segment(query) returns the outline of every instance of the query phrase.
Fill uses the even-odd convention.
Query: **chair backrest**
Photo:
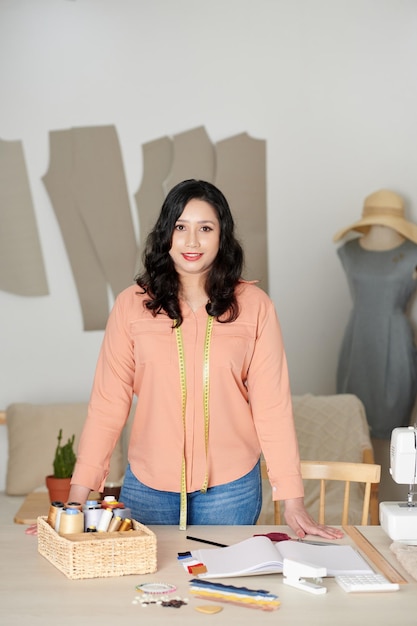
[[[321,524],[325,523],[325,509],[326,481],[341,481],[345,483],[343,504],[341,522],[342,526],[348,524],[350,489],[351,482],[364,483],[364,491],[362,511],[361,525],[368,525],[369,511],[372,484],[377,484],[380,482],[381,470],[381,466],[377,464],[365,463],[355,463],[339,461],[319,462],[321,461],[301,461],[301,470],[303,479],[314,480],[320,480],[320,490],[319,513],[318,520]]]
[[[326,507],[326,485],[328,481],[339,481],[344,483],[344,493],[340,524],[344,525],[348,524],[348,520],[350,499],[350,489],[351,483],[360,483],[364,486],[363,497],[361,525],[368,525],[369,521],[369,514],[371,498],[372,485],[379,484],[381,473],[381,466],[373,463],[358,463],[339,461],[309,461],[303,460],[301,463],[301,472],[304,480],[314,480],[319,481],[320,486],[319,509],[317,521],[321,524],[326,523],[325,513]],[[274,523],[278,525],[281,523],[280,502],[275,500],[274,505]],[[265,461],[262,461],[262,477],[267,476]]]

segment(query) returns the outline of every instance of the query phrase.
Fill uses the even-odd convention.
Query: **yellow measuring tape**
[[[185,361],[183,341],[181,327],[175,327],[175,331],[178,351],[181,393],[181,398],[183,429],[184,437],[181,476],[180,505],[180,522],[179,526],[180,530],[185,530],[187,523],[187,499],[186,476],[186,460],[185,456],[186,434],[186,409],[187,395],[186,378]],[[209,423],[209,366],[210,346],[214,317],[208,315],[204,345],[203,364],[203,399],[204,421],[205,452],[206,458],[206,469],[205,478],[201,490],[204,494],[208,487],[208,445]]]

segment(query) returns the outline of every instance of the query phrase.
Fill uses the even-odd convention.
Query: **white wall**
[[[410,218],[417,221],[417,2],[409,0],[0,0],[0,139],[23,141],[51,295],[34,299],[0,292],[0,409],[15,401],[51,401],[84,400],[88,397],[102,332],[84,332],[75,288],[58,226],[41,178],[48,169],[48,131],[76,126],[115,124],[120,138],[132,208],[135,215],[133,196],[141,182],[141,144],[164,135],[172,135],[204,124],[213,142],[244,131],[267,141],[269,226],[270,290],[282,323],[294,393],[334,393],[337,356],[350,307],[350,298],[332,239],[334,232],[360,217],[364,196],[384,186],[404,195]]]

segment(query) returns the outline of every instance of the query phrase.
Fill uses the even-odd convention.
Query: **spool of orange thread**
[[[123,519],[119,528],[119,531],[126,531],[131,529],[132,527],[132,523],[130,519],[128,518],[124,518],[126,519]]]
[[[53,501],[50,505],[47,519],[47,523],[53,528],[55,529],[57,514],[58,509],[63,509],[64,507],[64,503],[60,501]]]

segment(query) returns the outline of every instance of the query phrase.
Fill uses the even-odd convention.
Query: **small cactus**
[[[53,462],[54,474],[55,478],[68,478],[72,476],[76,460],[76,456],[73,447],[75,436],[74,434],[70,440],[69,438],[65,445],[61,446],[62,436],[62,429],[59,429],[58,442],[55,453],[55,457]]]

